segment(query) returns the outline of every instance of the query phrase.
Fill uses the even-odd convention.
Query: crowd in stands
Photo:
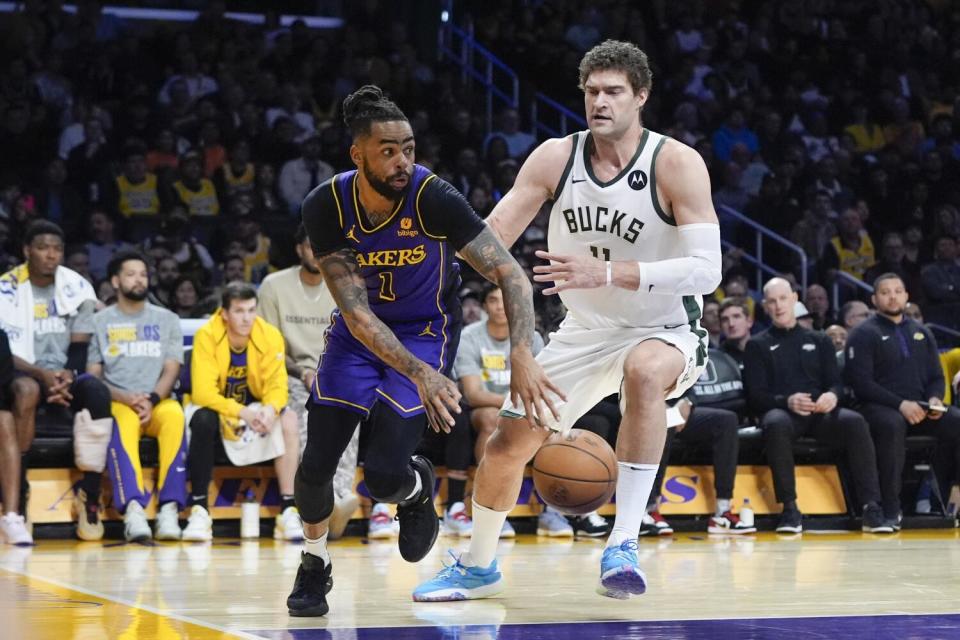
[[[98,0],[80,0],[76,14],[64,12],[58,0],[34,1],[0,18],[4,39],[0,99],[0,274],[23,262],[24,232],[35,219],[51,220],[65,231],[64,264],[91,284],[101,307],[118,301],[107,267],[118,251],[137,248],[147,257],[150,302],[183,318],[209,318],[221,303],[225,283],[240,281],[258,286],[272,271],[299,264],[292,241],[303,196],[336,172],[353,168],[338,107],[348,93],[367,82],[381,86],[408,114],[417,137],[417,159],[456,186],[483,217],[507,191],[536,140],[522,112],[503,108],[492,131],[484,131],[482,102],[457,72],[414,43],[415,24],[401,20],[381,2],[345,3],[345,28],[313,31],[300,21],[282,28],[270,12],[266,26],[226,20],[223,2],[209,2],[194,23],[127,22],[104,13]],[[745,256],[755,247],[752,227],[722,213],[728,206],[800,246],[808,259],[805,274],[793,254],[768,241],[762,259],[799,292],[801,321],[829,335],[841,355],[844,335],[871,315],[868,287],[882,274],[896,273],[927,320],[960,330],[960,64],[960,9],[943,0],[665,2],[633,3],[620,0],[529,2],[456,2],[454,20],[472,24],[477,39],[519,72],[525,96],[537,89],[582,112],[575,71],[582,52],[605,38],[628,38],[650,54],[655,88],[643,114],[645,124],[697,148],[708,165],[726,244],[724,284],[705,305],[703,323],[717,347],[733,355],[743,351],[752,334],[776,324],[761,304],[760,284]],[[467,322],[488,319],[480,279],[466,270],[462,297]],[[543,214],[513,249],[528,270],[547,241]],[[546,338],[565,313],[556,296],[535,295],[539,332]],[[605,437],[613,437],[617,420],[615,399],[588,417]],[[833,309],[832,288],[839,278],[842,307]],[[483,438],[490,426],[479,416],[472,425]]]

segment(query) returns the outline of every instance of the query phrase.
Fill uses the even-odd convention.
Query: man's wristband
[[[155,406],[161,402],[160,395],[155,392],[151,392],[149,395],[149,400],[152,406],[156,407]]]

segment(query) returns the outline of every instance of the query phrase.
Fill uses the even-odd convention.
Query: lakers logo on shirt
[[[138,325],[134,323],[111,324],[107,328],[106,343],[107,341],[106,354],[110,357],[149,357],[158,358],[163,356],[163,348],[159,325],[155,324]]]

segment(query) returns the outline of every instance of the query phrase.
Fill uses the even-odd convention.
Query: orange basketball
[[[578,429],[572,429],[566,434],[554,433],[544,443],[534,457],[532,474],[536,490],[545,503],[561,512],[572,515],[581,515],[592,512],[608,502],[615,492],[617,476],[617,461],[615,452],[604,439],[593,433]]]

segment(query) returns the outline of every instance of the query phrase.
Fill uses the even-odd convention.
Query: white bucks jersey
[[[651,262],[682,257],[678,228],[657,199],[655,164],[657,156],[667,137],[644,128],[635,156],[618,176],[607,182],[600,181],[594,174],[590,158],[592,143],[589,131],[572,134],[573,150],[560,182],[549,220],[548,245],[551,253],[563,255],[591,255],[602,260]],[[559,294],[570,314],[585,327],[641,327],[678,328],[685,325],[696,330],[702,307],[701,296],[666,295],[648,292],[646,285],[641,285],[641,291],[632,291],[617,287],[566,290]]]

